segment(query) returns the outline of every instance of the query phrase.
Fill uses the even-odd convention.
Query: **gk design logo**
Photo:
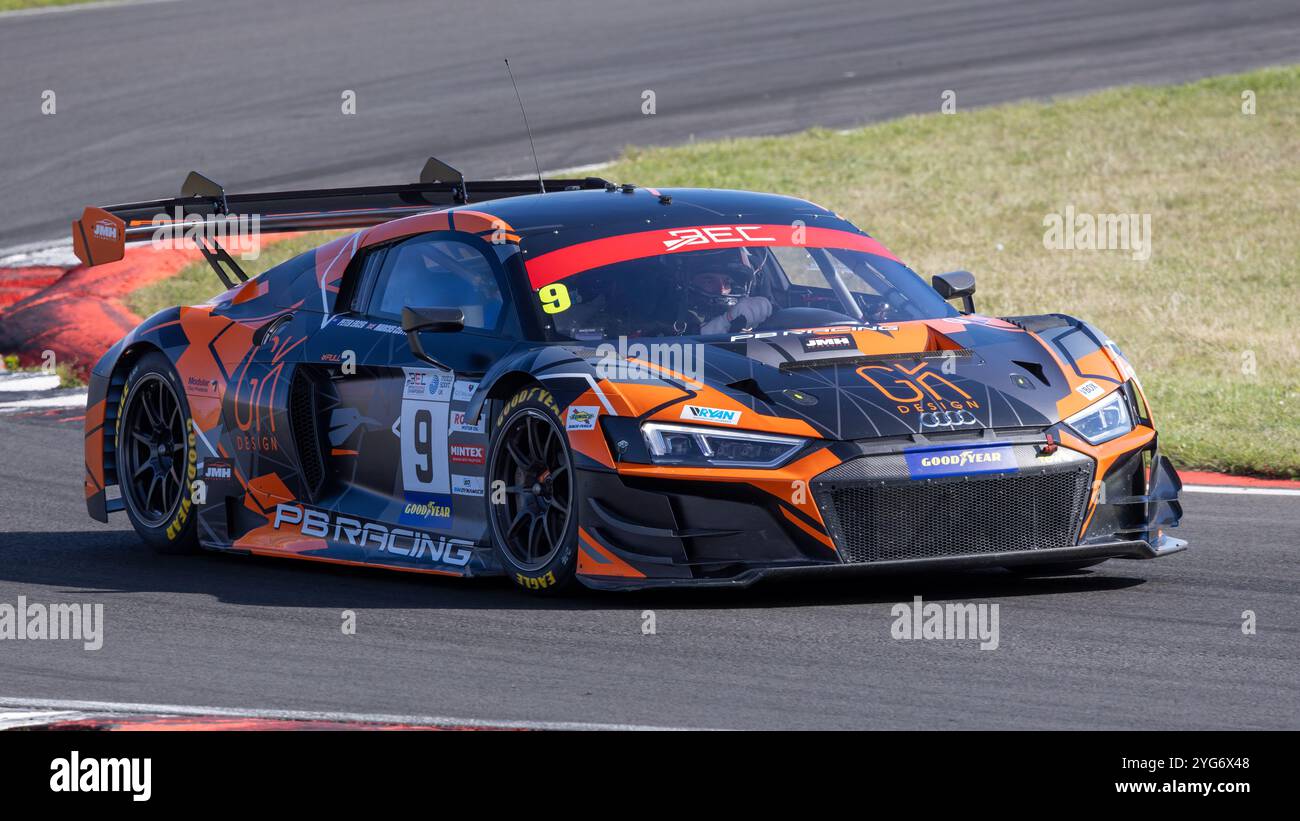
[[[857,369],[857,373],[875,387],[887,398],[897,404],[899,414],[945,411],[975,410],[981,406],[971,395],[937,372],[928,369],[928,363],[923,362],[911,367],[901,364],[888,365],[878,364],[866,365]]]

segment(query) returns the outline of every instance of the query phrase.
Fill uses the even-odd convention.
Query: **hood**
[[[972,315],[876,326],[857,325],[735,335],[726,340],[680,344],[687,352],[673,350],[673,340],[643,343],[641,349],[619,351],[618,362],[652,362],[669,378],[638,384],[636,380],[612,379],[631,412],[641,417],[791,433],[845,440],[974,431],[989,428],[1045,428],[1084,408],[1123,383],[1122,363],[1086,324],[1063,317],[1030,331],[1031,325]],[[664,361],[665,351],[678,357],[670,364]],[[598,368],[608,369],[609,350]]]

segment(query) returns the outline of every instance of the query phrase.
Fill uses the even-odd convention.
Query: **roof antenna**
[[[508,59],[504,59],[504,61],[518,100],[534,160],[538,178],[540,193],[546,194],[543,178],[530,129],[520,94],[510,68]]]

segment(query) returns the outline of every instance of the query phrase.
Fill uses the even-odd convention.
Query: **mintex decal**
[[[416,493],[405,493],[403,507],[398,520],[403,524],[409,524],[427,528],[437,529],[449,527],[452,521],[452,501],[449,495]]]
[[[806,336],[801,338],[803,350],[810,353],[825,351],[852,350],[856,348],[856,343],[852,337],[847,335],[835,335],[833,336]]]
[[[453,392],[454,376],[450,371],[416,368],[403,368],[405,379],[403,394],[403,399],[417,399],[439,401],[450,401]]]
[[[483,464],[485,461],[485,446],[476,445],[452,444],[449,448],[451,461],[455,463],[468,464]]]
[[[595,406],[575,406],[568,407],[566,418],[566,429],[572,431],[578,431],[593,430],[596,425],[599,409]]]
[[[453,474],[451,478],[452,493],[456,495],[463,495],[480,497],[484,495],[484,477],[480,476],[474,476]]]
[[[1011,471],[1018,469],[1013,449],[1009,444],[966,448],[923,448],[907,450],[904,454],[911,478],[927,478]]]
[[[1105,393],[1104,389],[1099,386],[1094,382],[1090,380],[1078,386],[1075,390],[1090,401],[1097,399]]]
[[[682,410],[680,418],[692,421],[704,421],[732,425],[738,425],[742,411],[721,409],[690,405],[685,405]]]
[[[485,433],[486,417],[481,416],[478,422],[473,425],[465,423],[465,413],[462,411],[452,411],[450,417],[450,431],[454,433],[468,433],[481,434]]]

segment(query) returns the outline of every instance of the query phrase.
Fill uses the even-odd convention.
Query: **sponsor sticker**
[[[404,527],[391,527],[379,523],[295,504],[277,504],[273,526],[277,531],[285,526],[294,528],[304,536],[362,548],[366,553],[379,552],[439,564],[447,564],[457,568],[467,566],[473,557],[473,543]],[[435,523],[432,517],[418,518],[418,512],[438,507],[446,510],[446,521],[450,523],[450,499],[446,496],[441,503],[434,497],[419,499],[408,495],[404,508],[411,511],[409,521],[416,524]]]
[[[118,239],[119,234],[117,226],[112,220],[106,219],[101,219],[93,225],[92,232],[93,236],[99,239],[112,240],[114,241]]]
[[[451,461],[455,463],[466,464],[484,464],[485,460],[485,446],[479,445],[452,444],[449,448]]]
[[[205,480],[227,480],[232,478],[233,472],[231,464],[227,461],[221,460],[206,460],[198,465],[200,476]]]
[[[692,421],[705,421],[737,426],[740,420],[742,412],[737,410],[730,410],[691,405],[685,405],[682,410],[680,418]]]
[[[188,376],[186,383],[186,392],[190,394],[213,394],[218,392],[220,383],[216,378],[208,379],[200,377]]]
[[[1094,382],[1089,380],[1077,387],[1076,391],[1090,401],[1098,398],[1105,393],[1104,389],[1099,386]]]
[[[403,394],[403,399],[420,399],[438,401],[449,401],[453,393],[454,375],[449,371],[440,371],[432,369],[412,368],[403,368],[405,379]]]
[[[481,416],[479,420],[476,424],[470,425],[465,422],[465,413],[462,411],[452,411],[450,415],[450,432],[481,434],[485,433],[485,418]]]
[[[435,529],[449,527],[452,522],[452,501],[449,495],[407,492],[404,496],[403,507],[398,520],[403,524],[408,524]]]
[[[453,400],[460,402],[468,402],[477,388],[479,382],[459,380],[455,382],[453,392]]]
[[[566,430],[575,431],[593,430],[596,425],[599,409],[595,406],[569,406],[566,416]]]
[[[662,240],[666,251],[672,251],[689,246],[722,244],[748,242],[776,242],[775,238],[757,235],[762,226],[754,225],[737,225],[735,226],[720,226],[698,227],[670,230],[666,232],[668,239]]]
[[[925,478],[1013,471],[1018,469],[1012,445],[994,445],[965,448],[921,448],[906,450],[904,454],[911,478]]]
[[[484,477],[480,476],[474,476],[453,474],[451,477],[452,494],[480,497],[484,496]]]
[[[810,353],[825,351],[851,350],[856,349],[856,343],[852,336],[844,335],[835,335],[833,336],[805,336],[800,339],[804,351]]]

